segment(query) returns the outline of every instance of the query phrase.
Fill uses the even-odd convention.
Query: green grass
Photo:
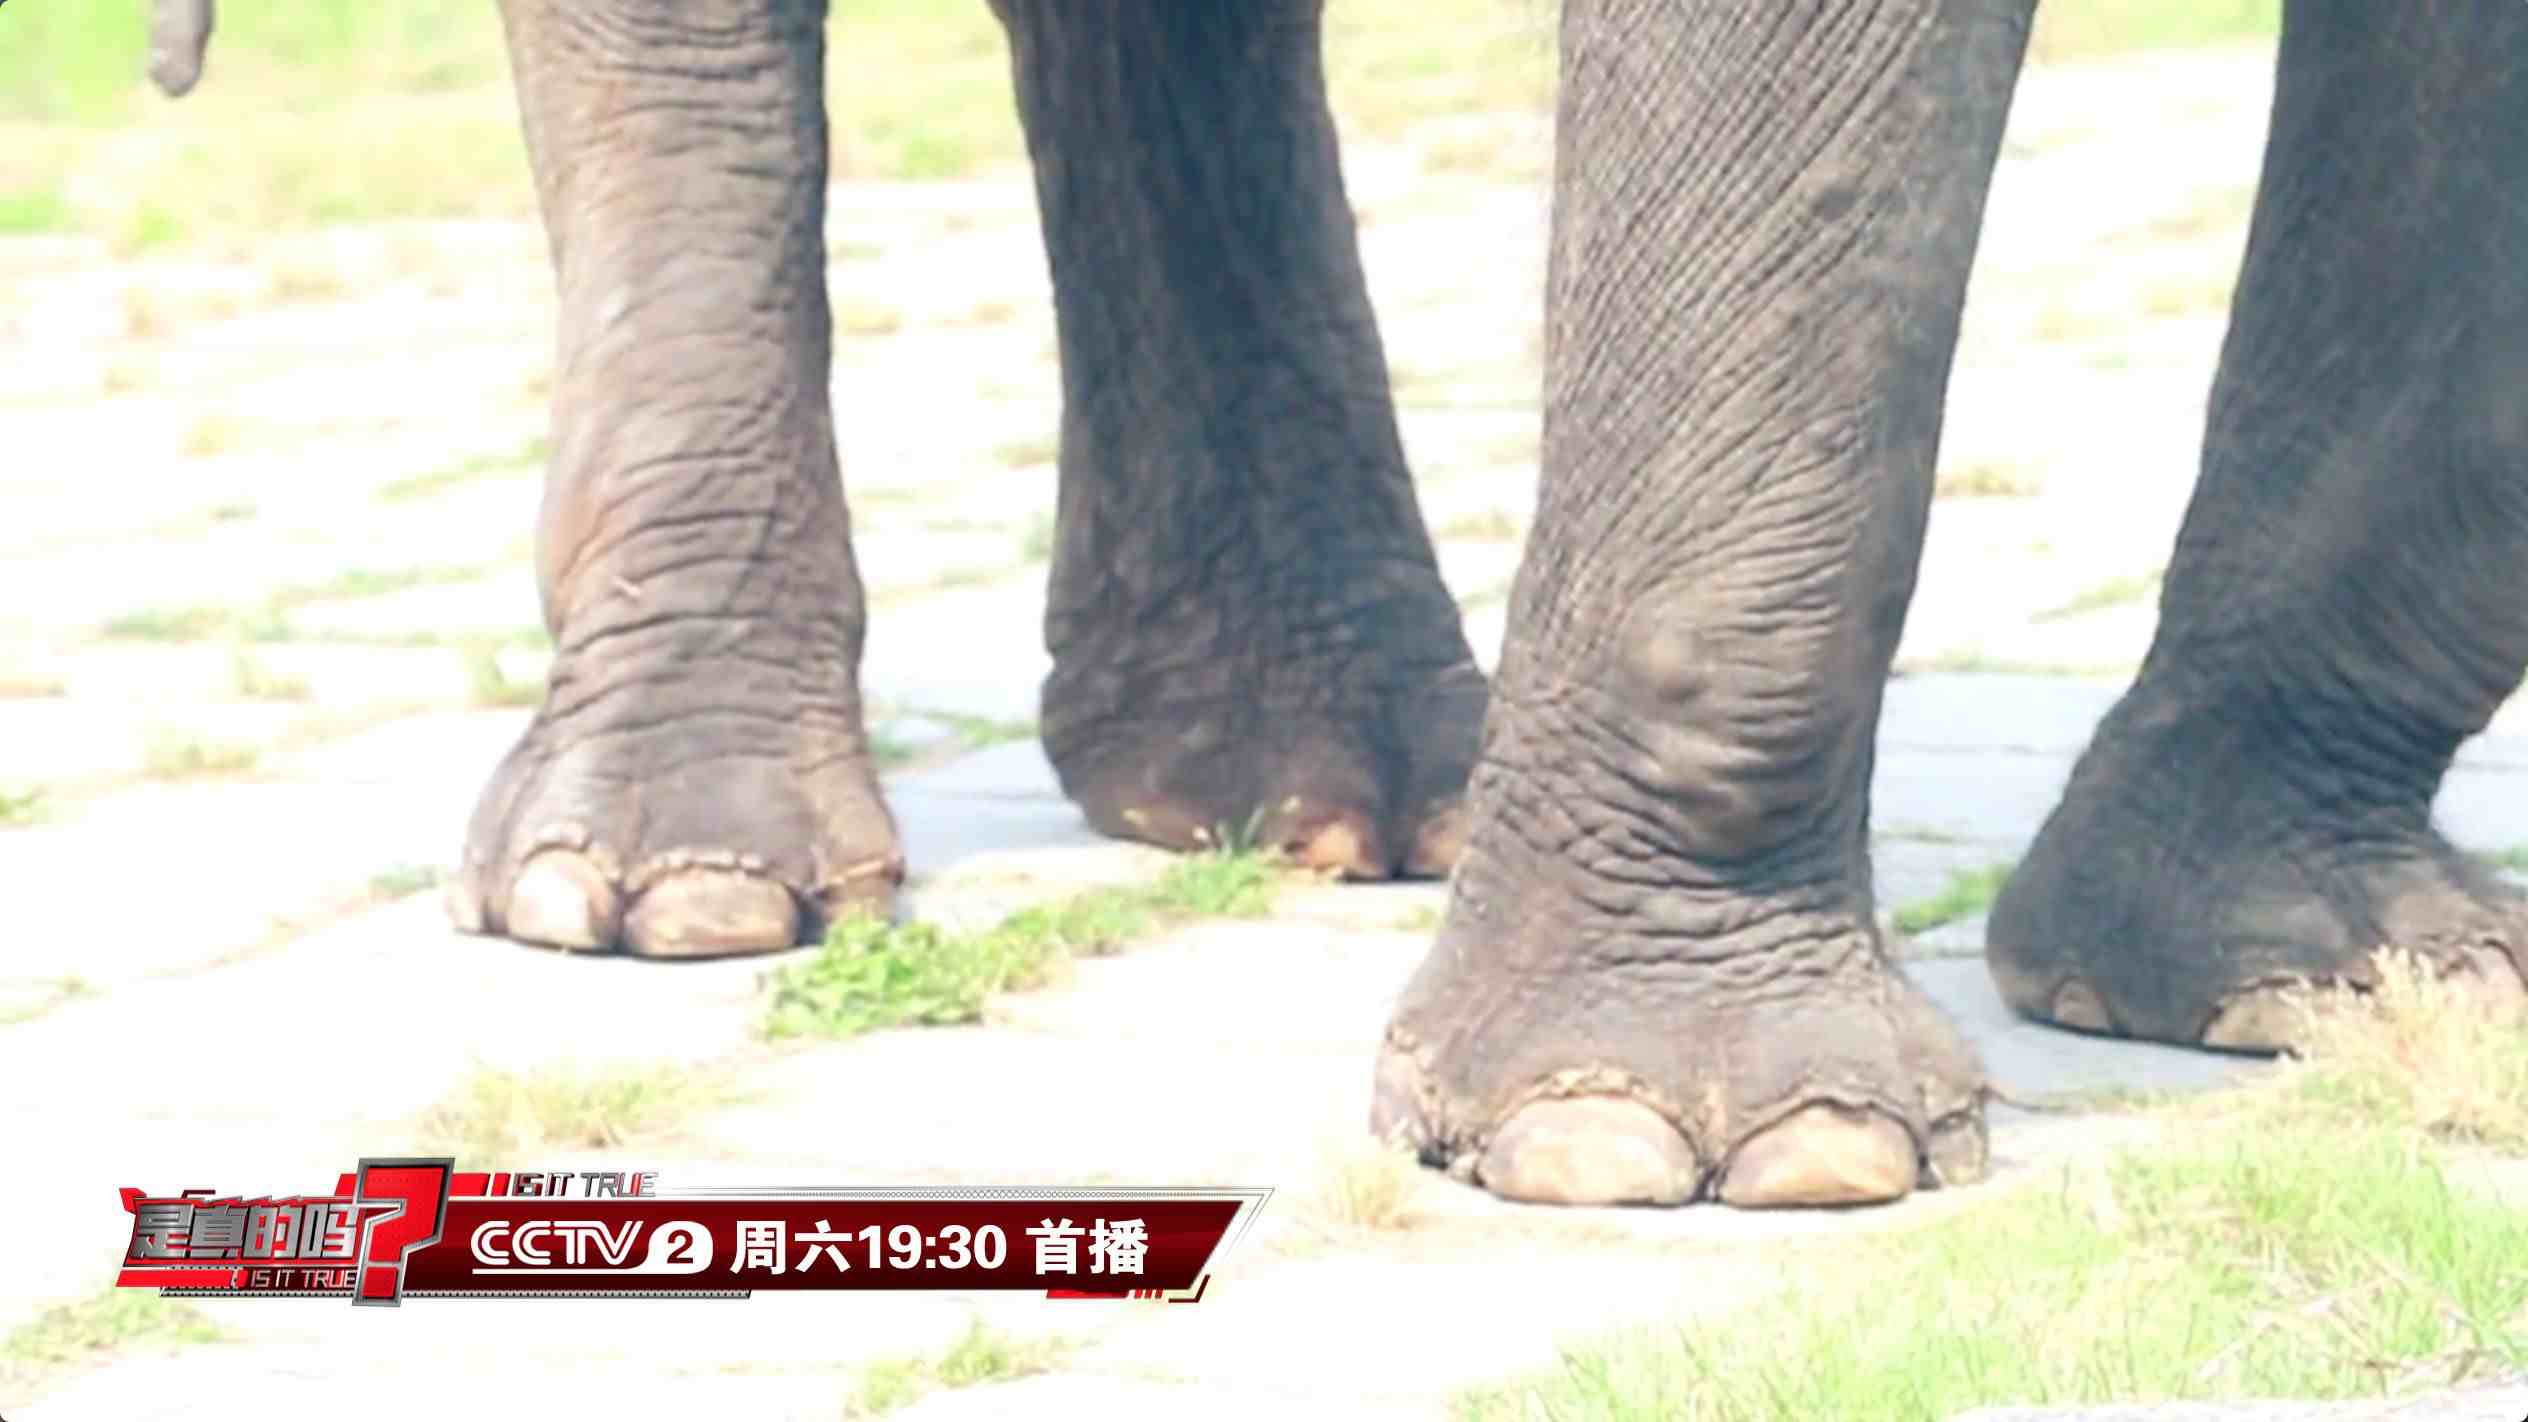
[[[45,233],[68,229],[74,225],[73,211],[59,192],[51,190],[0,192],[0,235],[24,235]]]
[[[1929,898],[1902,905],[1892,914],[1896,927],[1905,934],[1917,935],[1987,910],[2012,870],[2011,864],[1996,864],[1974,869],[1954,871],[1940,890]]]
[[[898,769],[925,762],[936,762],[990,746],[1036,739],[1036,724],[1030,719],[1007,721],[996,716],[969,716],[961,711],[922,711],[898,706],[870,719],[870,759],[875,759],[878,769]],[[949,733],[944,736],[901,736],[900,721],[929,721]]]
[[[1934,826],[1905,822],[1880,824],[1873,830],[1873,838],[1878,840],[1928,844],[1957,844],[1966,842],[1965,836]]]
[[[287,615],[293,610],[313,603],[380,597],[419,587],[469,582],[494,575],[527,554],[522,546],[508,562],[348,569],[316,581],[280,587],[256,605],[201,604],[141,609],[116,615],[98,626],[98,635],[114,641],[189,642],[224,634],[244,643],[292,641],[296,635]]]
[[[1049,434],[1015,438],[996,445],[993,452],[995,459],[1006,468],[1016,469],[1051,464],[1056,460],[1059,450],[1058,438]]]
[[[242,699],[261,701],[302,702],[313,699],[312,686],[307,680],[273,671],[248,645],[232,646],[230,657],[230,678],[233,690]]]
[[[399,864],[391,866],[372,875],[367,887],[369,895],[375,901],[383,903],[413,896],[437,887],[444,879],[443,872],[435,866]]]
[[[161,642],[184,642],[201,640],[230,625],[236,613],[232,608],[203,604],[178,607],[147,608],[113,616],[98,627],[99,634],[109,639]]]
[[[2041,622],[2064,620],[2096,611],[2139,603],[2156,595],[2162,584],[2164,574],[2159,571],[2146,574],[2112,577],[2082,589],[2061,603],[2035,613],[2031,620]]]
[[[493,1167],[530,1160],[536,1154],[610,1149],[655,1138],[691,1114],[735,1099],[718,1077],[675,1065],[556,1066],[519,1071],[476,1067],[447,1096],[421,1113],[416,1132],[425,1153],[446,1153],[464,1161]]]
[[[0,1340],[0,1379],[16,1383],[33,1376],[105,1361],[116,1354],[140,1348],[166,1348],[220,1342],[225,1334],[211,1318],[186,1301],[165,1299],[152,1292],[117,1288],[45,1311]]]
[[[0,1009],[0,1026],[13,1026],[38,1019],[64,1004],[97,995],[99,989],[76,975],[53,979],[44,985],[42,996],[31,1002],[24,1002],[12,1008]]]
[[[0,68],[0,231],[86,231],[138,252],[217,234],[394,218],[532,218],[534,210],[498,19],[480,0],[418,0],[392,6],[273,0],[223,10],[202,85],[183,101],[165,101],[143,82],[146,3],[28,3],[0,17],[9,64]],[[914,180],[961,177],[1024,160],[1004,38],[988,7],[921,0],[845,0],[829,23],[827,83],[836,176]],[[1348,137],[1400,141],[1420,124],[1490,112],[1548,113],[1555,79],[1553,6],[1538,0],[1335,0],[1325,17],[1328,85]],[[2275,30],[2275,0],[2054,0],[2040,9],[2031,51],[2039,63],[2269,35]]]
[[[1459,516],[1432,530],[1434,539],[1440,541],[1518,542],[1525,538],[1527,531],[1523,521],[1505,510],[1489,509]]]
[[[384,502],[405,502],[429,498],[488,476],[532,474],[540,470],[549,455],[549,440],[540,436],[511,451],[468,457],[431,471],[390,481],[379,488],[375,497]]]
[[[1258,915],[1269,906],[1274,869],[1266,857],[1242,848],[1182,857],[1148,885],[1091,891],[1051,905],[1022,910],[983,930],[959,933],[928,922],[891,923],[862,915],[838,921],[815,956],[772,972],[764,1031],[772,1039],[849,1036],[890,1027],[971,1023],[994,994],[1039,986],[1070,959],[1103,955],[1183,919]]]
[[[999,718],[949,711],[924,711],[919,713],[923,718],[947,725],[965,748],[974,749],[1013,742],[1034,740],[1040,730],[1034,718]]]
[[[2098,1179],[2074,1179],[1880,1245],[1845,1245],[1841,1271],[1811,1267],[1797,1296],[1756,1303],[1708,1326],[1653,1330],[1572,1351],[1552,1377],[1469,1399],[1460,1416],[1473,1419],[1674,1419],[1678,1422],[1943,1422],[1973,1407],[2258,1396],[2316,1400],[2363,1396],[2470,1356],[2515,1367],[2528,1362],[2521,1310],[2528,1302],[2528,1217],[2455,1189],[2434,1162],[2384,1134],[2295,1131],[2119,1160]]]
[[[542,703],[547,688],[543,678],[512,678],[502,666],[500,643],[490,640],[475,640],[461,648],[468,682],[468,697],[471,704],[483,708],[535,707]]]
[[[1069,1345],[1055,1339],[1021,1340],[998,1334],[977,1319],[939,1356],[911,1355],[875,1360],[864,1367],[842,1414],[847,1418],[871,1418],[896,1410],[937,1391],[1013,1380],[1050,1371]]]
[[[2036,472],[2009,461],[1985,460],[1964,463],[1942,469],[1935,478],[1934,498],[2015,498],[2030,497],[2043,492],[2043,478]]]
[[[2428,1389],[2459,1375],[2528,1365],[2528,1213],[2455,1175],[2453,1145],[2528,1150],[2528,1041],[2517,1012],[2470,1001],[2393,954],[2382,956],[2374,995],[2308,995],[2306,1056],[2245,1087],[2160,1108],[2149,1144],[1998,1187],[2004,1192],[1929,1227],[1816,1246],[1769,1247],[1763,1265],[1777,1282],[1703,1320],[1624,1333],[1569,1349],[1552,1371],[1460,1399],[1467,1421],[1806,1422],[1943,1422],[1975,1407],[2264,1397],[2319,1401]]]
[[[260,762],[262,751],[258,746],[169,730],[152,734],[143,751],[143,774],[156,779],[181,779],[240,774],[250,771]]]
[[[2127,677],[2133,669],[2129,666],[2072,664],[2031,661],[1995,655],[1976,649],[1956,649],[1929,656],[1899,662],[1897,670],[1900,675],[1923,675],[1940,674],[2033,676],[2079,678]]]
[[[0,828],[23,827],[41,822],[49,811],[47,791],[40,785],[18,788],[0,787]]]
[[[2137,51],[2269,40],[2278,34],[2280,0],[2051,0],[2039,6],[2029,45],[2030,63],[2049,64],[2106,58]]]
[[[1038,726],[1033,719],[1004,719],[956,712],[896,707],[871,715],[870,754],[881,769],[896,769],[911,764],[944,759],[994,745],[1037,738]],[[901,722],[908,720],[932,723],[947,732],[943,736],[907,738],[896,731]]]

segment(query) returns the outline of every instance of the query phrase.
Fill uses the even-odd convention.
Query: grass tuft
[[[312,685],[305,679],[274,672],[246,645],[241,643],[230,648],[230,680],[235,693],[243,699],[259,701],[303,702],[313,699]]]
[[[837,1038],[898,1026],[963,1024],[977,1021],[992,995],[1040,986],[1070,959],[1104,955],[1179,920],[1261,914],[1268,906],[1275,872],[1267,857],[1251,852],[1215,852],[1181,858],[1150,885],[1092,891],[1048,906],[1022,910],[981,931],[959,932],[926,922],[893,923],[858,914],[835,923],[815,956],[772,972],[765,1033],[775,1039],[806,1037]]]
[[[2063,602],[2035,613],[2031,620],[2037,622],[2059,621],[2105,609],[2139,603],[2156,595],[2162,584],[2164,573],[2156,572],[2110,578],[2078,591]]]
[[[935,1358],[917,1355],[871,1361],[861,1372],[858,1383],[843,1412],[847,1418],[872,1418],[904,1407],[934,1392],[1018,1379],[1049,1372],[1070,1345],[1056,1339],[1018,1340],[996,1332],[976,1319],[946,1350]]]
[[[261,761],[261,748],[251,744],[207,738],[173,730],[162,730],[151,735],[143,751],[143,773],[156,779],[179,779],[240,774],[251,771]]]
[[[531,474],[541,469],[549,454],[549,442],[540,436],[511,451],[471,456],[434,470],[389,481],[377,490],[376,497],[383,502],[404,502],[425,499],[489,476]]]
[[[1438,541],[1520,542],[1527,536],[1527,530],[1522,520],[1505,510],[1491,509],[1459,516],[1433,530],[1433,537]]]
[[[1412,1203],[1426,1175],[1410,1148],[1348,1133],[1322,1146],[1312,1181],[1297,1197],[1295,1220],[1321,1241],[1340,1241],[1406,1229],[1418,1219]]]
[[[2022,498],[2035,496],[2043,491],[2043,478],[2031,470],[2009,462],[1988,460],[1966,463],[1941,470],[1935,480],[1934,498]]]
[[[0,1381],[21,1385],[32,1378],[105,1362],[117,1355],[144,1348],[170,1348],[224,1341],[225,1333],[211,1318],[187,1301],[167,1299],[149,1291],[114,1288],[90,1297],[48,1309],[0,1340]]]
[[[70,975],[52,979],[41,984],[40,996],[31,1001],[22,1001],[12,1007],[0,1008],[0,1026],[13,1026],[41,1018],[62,1005],[98,995],[99,989],[81,977]]]
[[[391,902],[425,892],[438,886],[444,879],[443,871],[435,866],[406,864],[398,864],[379,871],[370,878],[367,888],[370,899],[380,903]]]
[[[1048,434],[1020,437],[1005,441],[994,447],[993,455],[1005,468],[1016,469],[1054,464],[1059,452],[1058,437]]]
[[[2301,1021],[2294,1061],[2285,1072],[2284,1088],[2265,1100],[2268,1115],[2293,1121],[2312,1119],[2340,1129],[2390,1121],[2436,1141],[2528,1155],[2528,1029],[2528,1007],[2513,993],[2486,991],[2476,978],[2443,979],[2412,953],[2384,948],[2371,957],[2372,985],[2300,990],[2292,1004]]]
[[[447,1097],[423,1111],[417,1124],[424,1152],[494,1165],[545,1153],[610,1149],[653,1139],[693,1112],[729,1102],[731,1095],[717,1079],[677,1066],[619,1065],[601,1067],[553,1066],[521,1071],[476,1067]]]
[[[23,827],[41,822],[49,814],[48,793],[41,785],[14,789],[0,786],[0,828]]]
[[[1917,935],[1988,910],[2014,866],[2004,862],[1974,869],[1953,871],[1941,889],[1931,897],[1898,907],[1893,914],[1894,925],[1906,935]]]

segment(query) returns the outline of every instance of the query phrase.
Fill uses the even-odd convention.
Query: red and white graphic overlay
[[[403,1298],[519,1296],[743,1297],[757,1290],[1030,1290],[1061,1298],[1200,1298],[1210,1271],[1271,1195],[1268,1189],[705,1189],[673,1196],[660,1193],[655,1172],[459,1172],[448,1159],[373,1159],[339,1178],[332,1194],[249,1198],[192,1190],[166,1197],[126,1188],[121,1196],[135,1223],[117,1284],[196,1295],[342,1297],[363,1305],[394,1306]]]

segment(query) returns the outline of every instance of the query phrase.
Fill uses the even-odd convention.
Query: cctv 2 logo
[[[522,1221],[490,1220],[475,1228],[467,1242],[475,1275],[692,1275],[708,1268],[714,1256],[713,1236],[701,1223],[682,1220],[663,1221],[651,1230],[641,1263],[630,1262],[644,1223],[640,1220],[539,1219]]]

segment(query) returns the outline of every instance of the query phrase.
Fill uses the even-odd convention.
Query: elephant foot
[[[1362,880],[1445,877],[1463,849],[1466,828],[1465,783],[1480,737],[1487,689],[1470,659],[1407,678],[1360,685],[1358,670],[1329,663],[1316,688],[1294,688],[1295,665],[1206,667],[1200,678],[1227,685],[1215,695],[1171,696],[1165,670],[1127,679],[1138,694],[1087,691],[1057,674],[1044,702],[1047,745],[1066,792],[1101,833],[1183,852],[1242,845],[1275,851],[1304,867]]]
[[[1968,1046],[1936,1008],[1888,961],[1867,921],[1730,962],[1598,942],[1551,954],[1506,953],[1485,935],[1543,931],[1514,915],[1469,911],[1461,902],[1394,1016],[1376,1072],[1370,1127],[1379,1138],[1415,1149],[1423,1161],[1507,1200],[1560,1205],[1677,1205],[1706,1200],[1741,1208],[1885,1204],[1920,1189],[1980,1180],[1987,1162],[1983,1075]]]
[[[2055,811],[1994,904],[1988,935],[1987,960],[2004,1000],[2025,1017],[2083,1031],[2262,1054],[2289,1049],[2302,1020],[2290,997],[2305,986],[2371,988],[2378,949],[2401,950],[2499,1000],[2528,998],[2528,900],[2431,829],[2428,813],[2438,770],[2361,771],[2357,754],[2298,750],[2303,738],[2276,733],[2244,698],[2188,704],[2144,682],[2104,722]]]
[[[698,958],[778,950],[817,940],[836,916],[853,911],[886,912],[905,869],[893,822],[880,797],[855,707],[834,696],[817,706],[740,704],[768,696],[760,664],[690,667],[672,680],[622,686],[610,696],[592,694],[567,660],[559,664],[546,704],[495,772],[480,799],[447,907],[460,930],[569,950],[622,950],[656,958]]]

